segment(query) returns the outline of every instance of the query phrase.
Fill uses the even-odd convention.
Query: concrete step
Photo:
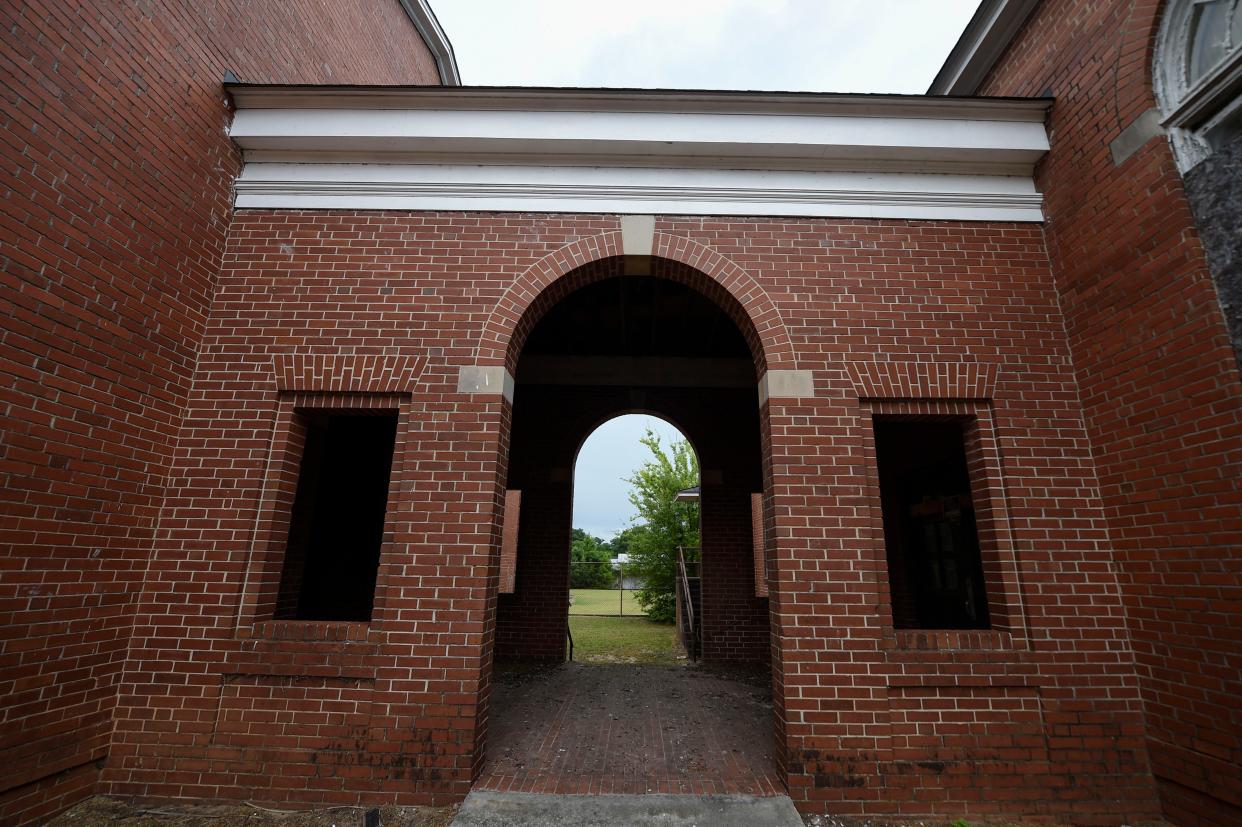
[[[558,795],[472,791],[466,798],[450,827],[623,827],[628,824],[654,827],[803,827],[803,823],[788,796],[761,797],[742,795]]]

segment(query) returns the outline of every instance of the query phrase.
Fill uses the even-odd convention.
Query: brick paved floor
[[[776,770],[768,672],[735,672],[700,666],[567,665],[523,671],[497,666],[492,693],[487,762],[476,789],[573,794],[712,793],[785,794]]]

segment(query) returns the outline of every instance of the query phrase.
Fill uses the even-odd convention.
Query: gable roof
[[[435,61],[442,86],[461,86],[462,84],[451,43],[431,8],[427,0],[398,0],[431,53]]]
[[[1038,4],[1040,0],[983,0],[927,90],[929,95],[973,95],[1008,47],[1017,33]]]

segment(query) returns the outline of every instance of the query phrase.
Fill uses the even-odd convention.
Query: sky
[[[627,0],[618,4],[585,0],[433,0],[433,9],[453,45],[464,85],[562,86],[914,93],[924,92],[976,7],[979,0]]]
[[[602,425],[588,437],[580,450],[575,467],[573,525],[605,540],[629,525],[634,511],[628,500],[629,487],[623,480],[631,475],[651,453],[638,442],[648,426],[655,431],[665,446],[684,438],[673,425],[650,415],[628,414],[610,420]]]
[[[978,4],[978,0],[626,0],[620,4],[581,0],[433,0],[433,7],[454,48],[464,85],[616,87],[842,92],[924,93]],[[654,417],[630,415],[607,422],[585,442],[575,469],[574,526],[606,539],[629,524],[633,513],[624,481],[649,452],[637,442],[649,423],[666,443],[681,437],[674,427]]]

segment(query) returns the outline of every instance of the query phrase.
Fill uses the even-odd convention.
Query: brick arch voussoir
[[[797,365],[791,339],[778,309],[760,283],[746,270],[717,251],[685,237],[656,233],[653,253],[659,257],[681,263],[694,268],[707,276],[733,301],[746,313],[743,328],[753,328],[761,347],[766,369],[792,369]]]
[[[621,233],[610,232],[577,240],[546,255],[517,277],[494,307],[485,323],[476,354],[476,363],[483,365],[504,365],[511,340],[530,307],[538,300],[539,296],[559,279],[590,262],[621,255]]]
[[[1119,127],[1123,128],[1146,109],[1156,105],[1153,74],[1156,42],[1167,0],[1136,0],[1127,10],[1125,19],[1122,23],[1115,66],[1116,104]]]
[[[519,346],[544,312],[559,300],[594,279],[622,273],[621,233],[610,232],[578,240],[546,255],[517,277],[490,313],[484,325],[476,355],[477,365],[503,365],[514,370]],[[792,341],[777,308],[761,285],[750,273],[715,250],[688,238],[657,232],[654,237],[653,256],[685,266],[707,277],[697,280],[679,278],[705,293],[734,318],[753,346],[760,369],[791,369],[796,366]]]

